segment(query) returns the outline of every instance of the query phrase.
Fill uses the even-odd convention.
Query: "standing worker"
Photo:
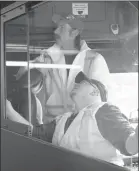
[[[53,14],[52,20],[57,26],[56,30],[54,31],[56,43],[51,47],[42,51],[41,55],[34,60],[34,62],[39,62],[57,64],[80,65],[85,74],[90,78],[95,79],[102,82],[106,87],[108,82],[107,81],[109,78],[109,70],[105,60],[102,55],[89,48],[84,40],[81,40],[81,34],[84,27],[84,23],[73,15],[65,15],[61,16],[57,14]],[[46,118],[45,123],[50,121],[58,115],[62,114],[73,109],[72,101],[71,100],[69,94],[73,87],[75,78],[80,71],[71,69],[44,69],[44,68],[39,70],[41,71],[45,77],[45,90],[46,88],[45,94],[46,98],[45,107],[46,105],[45,111],[47,111],[44,118]],[[28,69],[21,67],[18,72],[16,76],[17,81],[23,74]]]

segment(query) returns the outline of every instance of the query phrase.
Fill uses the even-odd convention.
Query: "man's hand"
[[[52,62],[51,58],[48,54],[46,50],[44,50],[40,53],[42,54],[33,60],[29,61],[31,63],[42,63],[51,64]],[[17,81],[18,80],[19,80],[22,75],[28,70],[28,66],[24,66],[26,67],[20,67],[20,68],[15,76]],[[39,69],[40,73],[41,71],[43,75],[47,75],[46,74],[48,70],[48,68],[43,69],[45,68],[36,68]],[[30,65],[29,69],[31,69],[35,67],[31,67]]]
[[[19,80],[24,73],[28,70],[28,67],[26,66],[24,67],[20,67],[20,68],[15,76],[17,81],[18,80]]]

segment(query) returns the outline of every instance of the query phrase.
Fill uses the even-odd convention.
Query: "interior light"
[[[16,67],[14,66],[19,67],[23,67],[21,66],[27,67],[29,64],[29,68],[50,68],[65,69],[80,69],[81,71],[81,66],[77,65],[73,65],[59,64],[51,64],[37,63],[29,63],[28,65],[28,62],[18,61],[6,61],[6,66],[11,66]]]

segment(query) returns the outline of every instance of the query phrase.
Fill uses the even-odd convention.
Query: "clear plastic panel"
[[[28,67],[27,63],[28,63],[27,43],[28,41],[27,37],[28,25],[27,20],[28,22],[28,18],[27,14],[24,14],[10,20],[4,23],[5,28],[4,26],[5,49],[5,53],[6,77],[6,78],[7,100],[10,101],[14,111],[20,114],[19,116],[15,114],[16,115],[9,115],[7,110],[6,112],[7,116],[5,117],[14,121],[21,122],[22,118],[20,116],[29,121],[29,106],[28,93],[24,88],[21,81],[21,75],[17,72],[19,72],[20,67],[26,65],[26,69]]]
[[[32,124],[35,126],[42,124],[43,124],[44,114],[47,113],[46,110],[46,105],[45,107],[47,96],[45,83],[46,77],[48,70],[46,65],[44,65],[48,63],[45,60],[45,52],[43,53],[42,51],[46,51],[46,49],[52,45],[54,40],[53,36],[52,19],[51,21],[52,15],[52,9],[53,3],[51,2],[45,2],[37,7],[36,7],[29,11],[28,15],[29,17],[29,49],[28,47],[29,52],[30,62],[29,61],[30,69],[30,87],[31,107],[31,114]]]
[[[31,90],[32,102],[31,107],[34,112],[32,112],[33,117],[34,121],[33,120],[33,125],[39,125],[43,123],[47,123],[54,119],[57,115],[63,114],[69,110],[66,103],[63,99],[67,99],[69,97],[66,93],[66,88],[67,84],[65,80],[66,75],[65,74],[66,67],[64,62],[64,58],[59,62],[57,61],[59,55],[58,48],[53,48],[50,53],[47,50],[54,45],[56,41],[55,39],[54,30],[56,27],[52,21],[52,17],[54,13],[55,2],[44,2],[44,3],[35,8],[29,11],[29,32],[30,42],[29,46],[30,60],[30,64],[33,68],[30,70],[31,82]],[[81,68],[78,66],[69,66],[67,67],[77,70]],[[72,107],[71,103],[69,106]]]

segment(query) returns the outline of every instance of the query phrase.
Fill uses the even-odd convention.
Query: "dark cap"
[[[84,73],[84,71],[83,73],[82,71],[78,73],[75,79],[75,83],[78,84],[79,84],[83,81],[85,81],[89,83],[90,85],[94,86],[95,84],[95,88],[96,86],[98,90],[99,90],[101,98],[102,101],[105,102],[107,101],[107,92],[106,88],[100,81],[93,79],[88,78]]]
[[[80,19],[75,16],[71,14],[68,15],[64,14],[62,15],[54,14],[52,18],[52,21],[57,25],[69,24],[73,29],[77,29],[81,32],[84,28],[84,24]]]
[[[75,78],[75,83],[79,84],[83,81],[89,81],[89,79],[82,71],[80,72],[79,72]]]

